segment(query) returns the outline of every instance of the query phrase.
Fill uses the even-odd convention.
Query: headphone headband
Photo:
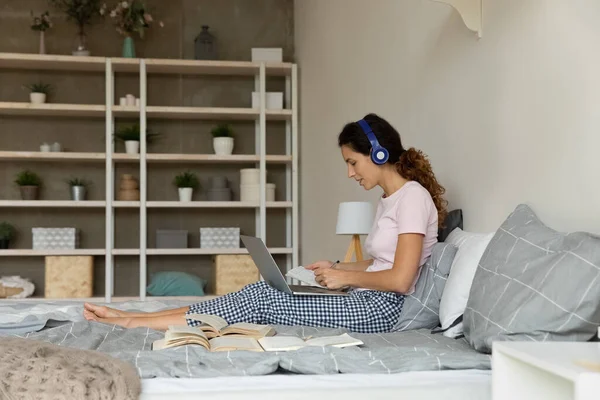
[[[367,137],[370,143],[372,148],[371,155],[371,159],[375,164],[379,165],[383,165],[388,161],[389,157],[389,152],[383,147],[379,143],[376,137],[369,124],[363,119],[356,121]]]

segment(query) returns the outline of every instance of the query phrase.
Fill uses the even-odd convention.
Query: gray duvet
[[[125,329],[117,326],[85,321],[81,316],[82,304],[78,303],[5,303],[0,305],[0,337],[14,335],[70,347],[100,351],[133,364],[137,369],[141,378],[168,377],[194,378],[224,376],[257,375],[286,372],[307,374],[362,373],[394,373],[412,371],[455,369],[490,369],[490,356],[473,350],[464,339],[449,339],[440,334],[432,334],[427,330],[418,330],[380,334],[351,334],[365,342],[364,346],[341,349],[333,348],[306,348],[290,352],[270,352],[258,353],[241,351],[212,353],[199,346],[187,346],[159,351],[151,351],[152,342],[165,336],[162,332],[145,328]],[[302,337],[331,335],[346,332],[340,329],[276,326],[277,333],[298,335]],[[182,305],[176,302],[129,302],[116,305],[122,309],[152,311]]]

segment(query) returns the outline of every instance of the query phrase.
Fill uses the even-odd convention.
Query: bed
[[[211,399],[262,398],[266,399],[286,397],[291,399],[311,396],[322,397],[334,394],[350,399],[376,395],[380,398],[395,398],[399,395],[408,395],[426,399],[442,396],[446,399],[491,399],[490,356],[473,350],[464,339],[452,339],[424,330],[418,330],[372,335],[352,334],[365,342],[365,346],[344,349],[328,348],[307,348],[292,352],[273,352],[257,353],[245,352],[211,353],[197,346],[187,346],[155,352],[151,351],[151,342],[162,337],[164,333],[145,328],[125,329],[116,326],[85,321],[81,315],[82,302],[16,302],[5,301],[0,306],[0,336],[17,336],[85,350],[96,350],[130,363],[135,366],[142,381],[142,399],[188,399],[209,395]],[[182,301],[156,301],[113,303],[113,307],[128,310],[153,311],[185,305]],[[340,329],[276,326],[277,333],[304,336],[329,335],[343,333]]]

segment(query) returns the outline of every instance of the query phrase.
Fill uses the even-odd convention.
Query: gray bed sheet
[[[306,348],[289,352],[264,352],[260,353],[241,351],[212,353],[199,346],[187,346],[159,351],[151,351],[152,342],[163,337],[165,333],[146,328],[126,329],[117,326],[85,321],[82,315],[82,303],[73,302],[37,303],[0,303],[0,337],[13,335],[75,348],[100,351],[133,364],[143,379],[160,377],[193,378],[227,376],[260,375],[276,373],[323,374],[350,373],[396,373],[410,371],[422,371],[456,369],[491,369],[491,360],[489,355],[477,352],[463,339],[449,339],[440,334],[432,334],[427,330],[417,330],[379,334],[369,334],[349,333],[365,342],[364,346],[345,348]],[[279,334],[315,337],[345,333],[345,329],[318,328],[298,326],[274,326]],[[112,303],[111,306],[126,310],[153,311],[185,305],[178,301]]]

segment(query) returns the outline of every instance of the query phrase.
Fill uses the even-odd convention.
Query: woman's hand
[[[316,282],[325,287],[329,289],[339,289],[343,288],[347,286],[346,279],[349,272],[345,271],[342,271],[330,268],[331,264],[330,263],[327,267],[323,268],[318,268],[314,269],[315,278]]]
[[[315,271],[314,270],[318,268],[322,268],[324,269],[329,268],[332,266],[333,262],[326,260],[322,260],[315,262],[305,267],[305,269],[311,270]]]

